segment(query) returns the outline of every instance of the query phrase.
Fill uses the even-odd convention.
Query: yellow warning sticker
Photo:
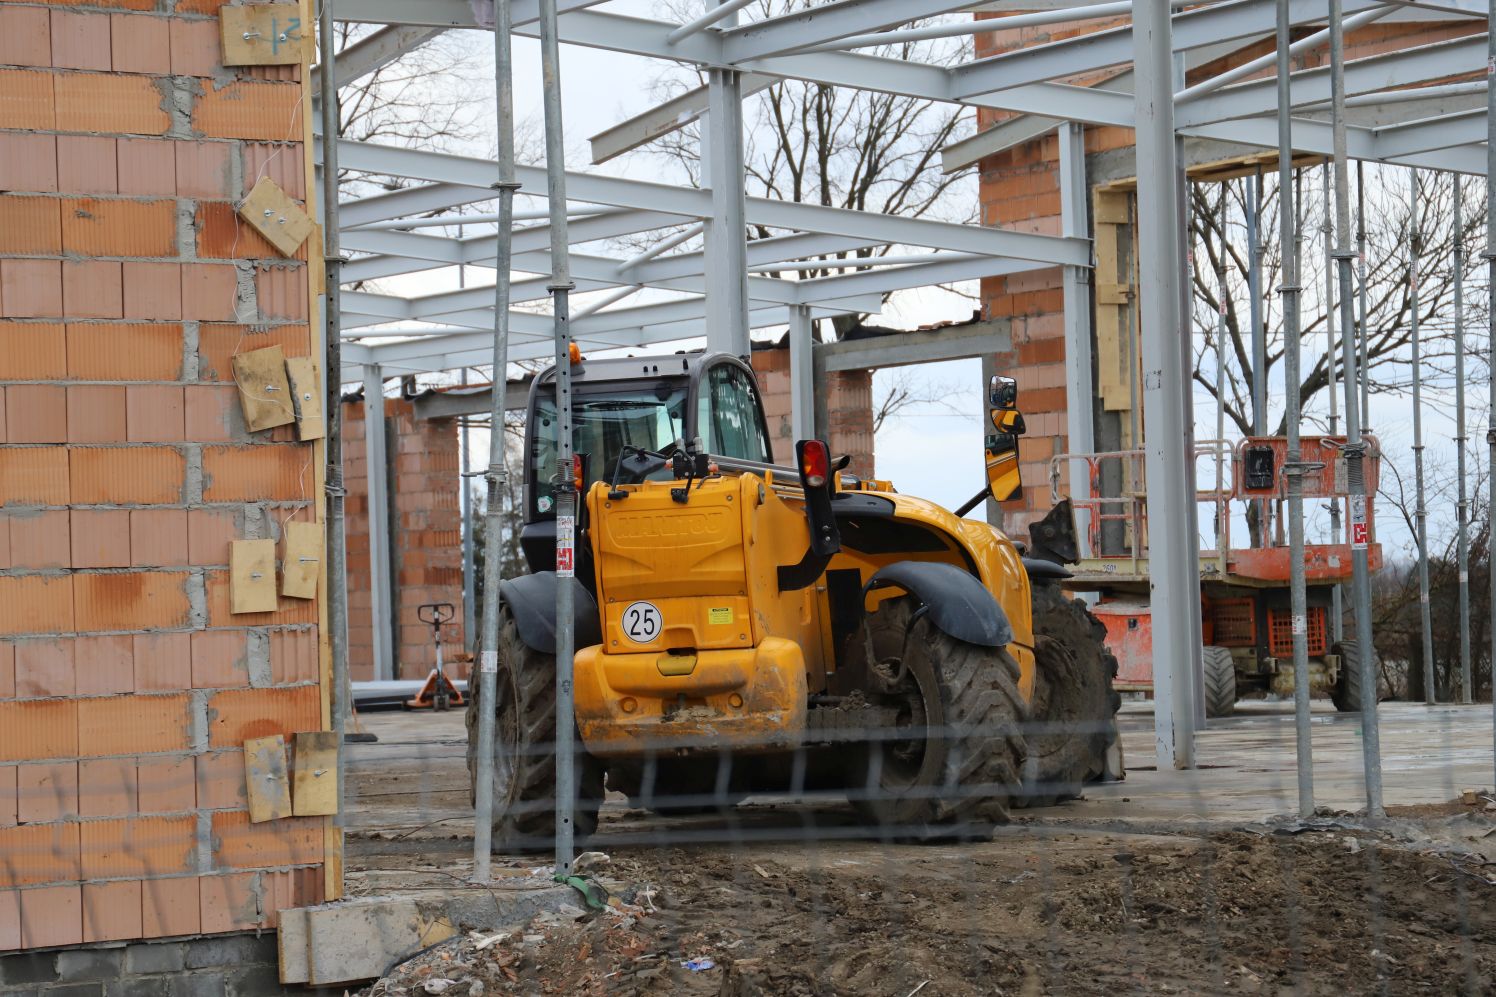
[[[709,608],[708,613],[709,623],[713,625],[728,625],[734,623],[734,614],[731,607],[725,607],[723,608]]]

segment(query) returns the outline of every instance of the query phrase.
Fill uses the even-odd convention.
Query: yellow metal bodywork
[[[825,577],[800,590],[780,592],[779,570],[804,558],[810,540],[799,482],[777,482],[773,470],[708,478],[692,485],[687,503],[672,498],[675,481],[624,486],[627,498],[610,498],[607,485],[595,484],[587,496],[589,540],[594,553],[603,644],[579,651],[575,661],[575,708],[580,735],[589,752],[599,756],[637,755],[680,748],[777,749],[798,744],[805,728],[808,695],[824,691],[836,666]],[[870,554],[845,548],[833,557],[826,570],[855,569],[865,583],[880,567],[906,560],[942,561],[972,571],[999,602],[1015,632],[1010,651],[1020,663],[1022,694],[1032,696],[1034,664],[1028,581],[1014,544],[988,524],[958,518],[935,503],[895,493],[884,481],[859,487],[894,502],[893,519],[927,534],[926,550]],[[624,615],[643,602],[658,612],[658,627],[631,634]],[[900,592],[880,589],[869,594],[868,609]]]

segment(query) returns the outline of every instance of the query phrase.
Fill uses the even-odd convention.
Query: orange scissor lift
[[[1286,541],[1286,437],[1249,437],[1238,442],[1212,441],[1197,445],[1195,461],[1215,463],[1217,487],[1197,492],[1197,503],[1214,517],[1216,549],[1200,552],[1204,681],[1207,716],[1229,716],[1238,698],[1268,693],[1289,697],[1293,690],[1290,549]],[[1050,466],[1053,499],[1061,501],[1061,474],[1075,461],[1087,467],[1091,498],[1071,499],[1078,523],[1089,544],[1066,586],[1100,595],[1093,611],[1107,627],[1107,643],[1119,661],[1117,690],[1151,693],[1153,687],[1148,542],[1147,488],[1142,449],[1102,453],[1056,455]],[[1351,578],[1351,543],[1306,542],[1304,556],[1308,609],[1306,621],[1312,695],[1331,697],[1339,710],[1360,710],[1359,650],[1352,641],[1334,640],[1333,589]],[[1350,523],[1344,436],[1302,436],[1303,498],[1339,505],[1342,522]],[[1366,514],[1369,564],[1373,572],[1381,566],[1381,549],[1375,538],[1373,510],[1380,454],[1374,437],[1365,437]]]

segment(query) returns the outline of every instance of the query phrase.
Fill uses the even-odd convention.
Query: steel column
[[[1410,328],[1411,342],[1413,400],[1413,447],[1415,467],[1415,520],[1418,562],[1420,626],[1426,704],[1435,705],[1437,701],[1436,681],[1433,657],[1428,556],[1424,450],[1422,423],[1422,351],[1419,306],[1419,264],[1422,237],[1418,219],[1418,173],[1416,169],[1409,172],[1409,261],[1408,274],[1411,322]]]
[[[373,675],[376,680],[394,679],[394,659],[392,642],[393,624],[391,600],[391,574],[387,447],[384,414],[383,377],[379,365],[364,365],[363,370],[369,553],[370,561],[370,624],[372,633]]]
[[[1137,130],[1138,221],[1141,252],[1151,264],[1141,268],[1140,281],[1146,469],[1150,498],[1150,519],[1155,528],[1150,538],[1151,604],[1180,608],[1156,617],[1153,642],[1155,693],[1155,747],[1159,769],[1194,767],[1194,725],[1191,670],[1193,660],[1191,616],[1199,617],[1198,561],[1191,563],[1194,497],[1188,490],[1189,430],[1185,423],[1185,380],[1179,366],[1182,331],[1177,171],[1173,111],[1173,74],[1170,10],[1166,4],[1147,4],[1135,12],[1131,29],[1137,80],[1135,103]]]
[[[705,120],[706,170],[711,188],[712,216],[705,225],[706,294],[711,301],[706,314],[707,348],[747,357],[751,349],[749,336],[746,243],[747,231],[742,128],[741,75],[734,70],[709,69],[709,112]]]
[[[1067,450],[1073,453],[1094,452],[1094,422],[1093,405],[1095,394],[1092,378],[1092,307],[1090,297],[1090,271],[1088,267],[1066,266],[1061,270],[1065,351],[1066,418]],[[1062,235],[1085,239],[1089,236],[1088,216],[1089,187],[1087,176],[1083,124],[1067,122],[1058,129]],[[1073,461],[1069,469],[1069,494],[1073,499],[1082,500],[1090,497],[1090,484],[1087,466],[1083,461]],[[1085,510],[1076,510],[1076,529],[1083,556],[1089,554],[1089,513]]]
[[[569,294],[573,287],[570,275],[566,206],[566,181],[556,0],[539,0],[548,203],[551,209],[551,282],[555,367],[557,455],[555,486],[557,576],[561,578],[556,597],[556,733],[555,868],[558,879],[572,874],[576,785],[573,669],[575,646],[574,600],[576,495],[573,479],[574,468],[571,384]]]
[[[1350,507],[1353,583],[1352,591],[1357,645],[1360,661],[1363,760],[1368,818],[1384,817],[1377,705],[1378,676],[1374,667],[1368,555],[1369,531],[1361,420],[1362,398],[1358,395],[1359,359],[1349,337],[1342,338],[1347,446],[1345,450]],[[1349,249],[1349,179],[1346,152],[1344,62],[1341,0],[1330,0],[1332,100],[1337,248],[1342,326],[1349,329],[1353,323],[1351,264],[1356,255]]]
[[[1279,144],[1279,213],[1284,275],[1281,290],[1283,311],[1287,454],[1283,471],[1287,478],[1291,620],[1299,809],[1303,817],[1314,814],[1310,695],[1307,642],[1306,581],[1304,563],[1303,463],[1300,435],[1301,407],[1300,277],[1296,193],[1293,164],[1290,76],[1291,23],[1288,0],[1277,0],[1277,80]]]
[[[1466,347],[1464,321],[1464,287],[1463,272],[1467,257],[1463,228],[1463,180],[1457,175],[1452,175],[1454,190],[1453,222],[1455,231],[1454,262],[1455,271],[1454,282],[1455,390],[1458,501],[1457,506],[1457,569],[1460,646],[1460,702],[1469,706],[1473,701],[1469,569],[1469,521],[1470,507],[1467,478],[1467,430],[1465,404]]]
[[[813,325],[808,307],[804,305],[792,305],[789,309],[789,329],[788,336],[790,371],[792,437],[797,441],[815,437],[813,345]]]
[[[504,515],[502,505],[507,476],[504,427],[506,406],[509,340],[512,237],[515,190],[515,151],[513,129],[513,67],[511,35],[511,0],[495,0],[493,41],[495,58],[496,184],[499,195],[495,251],[494,324],[492,355],[489,456],[486,474],[484,595],[479,650],[478,689],[478,739],[475,776],[474,879],[481,884],[490,881],[498,684],[497,675],[500,626]],[[467,536],[471,534],[471,522],[466,525]],[[469,492],[467,481],[463,479],[465,494]]]

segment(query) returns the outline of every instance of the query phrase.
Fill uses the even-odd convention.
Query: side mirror
[[[994,501],[1005,502],[1019,495],[1022,485],[1019,464],[1018,437],[1027,432],[1023,414],[1016,410],[1018,389],[1014,378],[994,374],[989,384],[990,419],[994,430],[985,439],[986,468],[989,493]]]
[[[989,384],[989,406],[996,410],[1013,410],[1017,408],[1018,390],[1017,383],[1015,378],[1000,375],[992,375]]]

